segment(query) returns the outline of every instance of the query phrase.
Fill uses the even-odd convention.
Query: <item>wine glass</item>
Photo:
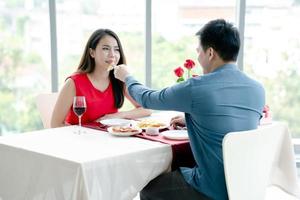
[[[86,103],[85,96],[75,96],[73,100],[73,109],[74,113],[78,116],[79,122],[79,133],[80,135],[81,125],[81,119],[82,115],[86,112]]]

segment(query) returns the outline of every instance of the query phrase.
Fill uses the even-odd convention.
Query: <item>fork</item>
[[[187,130],[187,127],[183,127],[178,125],[175,125],[174,129],[175,127],[175,130]]]

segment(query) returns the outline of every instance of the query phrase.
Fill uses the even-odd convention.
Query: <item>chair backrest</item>
[[[43,93],[45,94],[41,94],[37,95],[36,100],[36,105],[40,115],[44,128],[50,128],[50,125],[52,113],[58,96],[58,93]]]
[[[282,183],[282,187],[292,193],[294,188],[288,189],[291,183],[295,185],[297,184],[296,168],[293,151],[291,140],[286,125],[282,123],[275,124],[269,125],[253,130],[228,133],[223,140],[223,152],[224,168],[226,183],[228,194],[230,200],[254,200],[264,200],[266,189],[269,185]],[[275,173],[276,177],[272,178]]]

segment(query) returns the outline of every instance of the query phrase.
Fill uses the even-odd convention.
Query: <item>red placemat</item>
[[[107,132],[107,130],[108,126],[104,125],[99,122],[88,122],[90,123],[86,123],[81,126],[85,127],[90,128],[103,131]]]
[[[160,134],[155,136],[153,135],[148,135],[143,132],[143,133],[136,135],[134,136],[139,137],[144,139],[148,139],[149,140],[161,142],[167,144],[174,145],[178,144],[189,143],[189,140],[174,140],[168,139],[164,137]]]

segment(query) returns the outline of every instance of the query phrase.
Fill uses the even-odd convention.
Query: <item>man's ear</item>
[[[96,57],[95,56],[95,51],[91,48],[89,48],[89,53],[92,58]]]
[[[215,56],[216,53],[215,50],[211,47],[208,48],[209,60],[212,60]]]

